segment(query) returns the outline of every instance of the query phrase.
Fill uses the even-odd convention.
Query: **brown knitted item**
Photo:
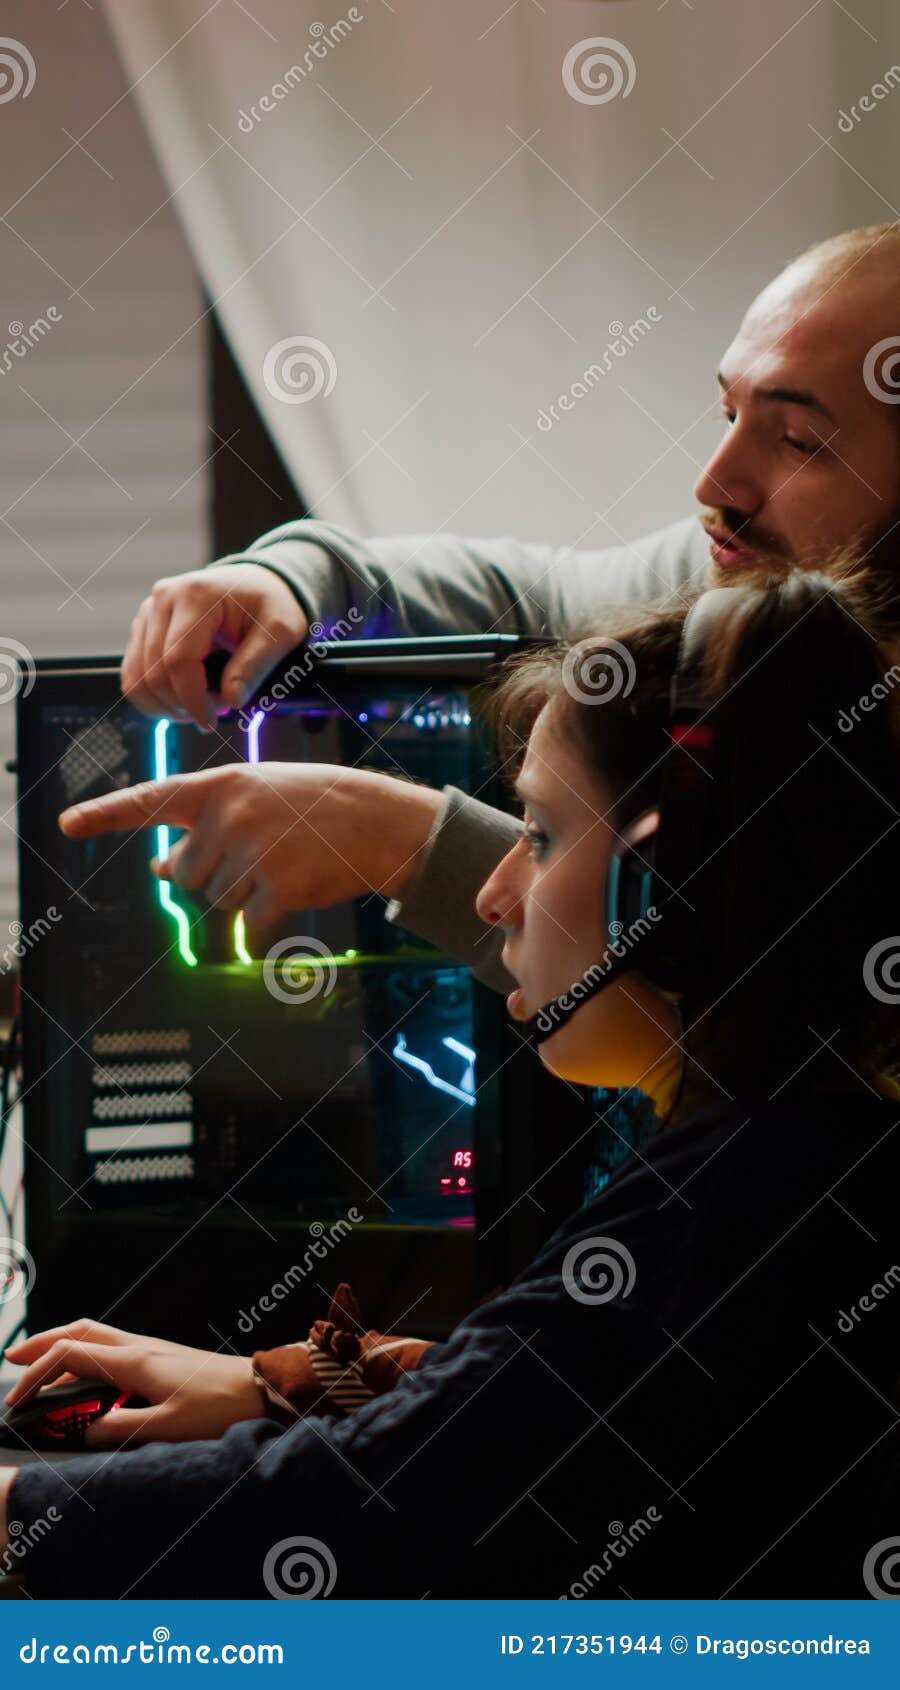
[[[268,1397],[271,1415],[285,1425],[308,1413],[340,1418],[393,1388],[406,1372],[414,1371],[431,1342],[412,1338],[391,1338],[363,1327],[362,1317],[350,1286],[342,1282],[335,1292],[326,1319],[314,1321],[307,1341],[253,1354],[253,1368]]]

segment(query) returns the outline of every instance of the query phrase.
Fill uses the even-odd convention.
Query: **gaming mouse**
[[[0,1447],[34,1449],[76,1449],[84,1447],[86,1430],[93,1421],[124,1406],[135,1407],[147,1406],[145,1400],[104,1381],[78,1380],[45,1387],[25,1403],[5,1407],[0,1415]]]

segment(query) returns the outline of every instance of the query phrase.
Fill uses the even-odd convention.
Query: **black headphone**
[[[567,1022],[579,1007],[622,975],[636,968],[653,984],[669,991],[677,988],[696,913],[681,889],[702,864],[707,846],[708,816],[715,772],[716,748],[713,726],[704,719],[710,709],[703,682],[703,660],[717,618],[732,594],[731,587],[718,587],[703,592],[690,608],[684,623],[670,690],[670,746],[664,757],[658,806],[637,816],[617,842],[606,873],[605,912],[609,943],[603,960],[591,966],[567,991],[545,1005],[522,1026],[523,1035],[537,1047]]]

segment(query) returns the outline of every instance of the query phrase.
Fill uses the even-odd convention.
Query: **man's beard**
[[[869,528],[861,528],[848,540],[838,545],[814,544],[798,555],[735,511],[724,508],[708,508],[701,512],[700,520],[705,530],[717,529],[735,537],[748,552],[745,563],[727,569],[713,563],[710,579],[711,586],[738,584],[748,574],[765,574],[774,580],[785,577],[793,568],[818,572],[843,580],[863,573],[894,591],[900,610],[900,506],[899,502],[886,518]]]

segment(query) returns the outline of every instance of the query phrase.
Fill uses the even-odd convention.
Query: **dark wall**
[[[285,522],[309,515],[308,511],[253,402],[215,313],[209,312],[209,407],[212,461],[210,467],[211,520],[214,557],[241,550],[262,533]]]

